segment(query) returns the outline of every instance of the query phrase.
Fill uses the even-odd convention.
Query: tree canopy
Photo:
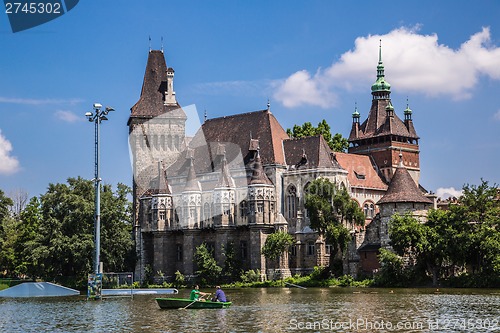
[[[293,244],[294,240],[292,236],[286,232],[276,232],[271,234],[267,237],[264,245],[262,249],[262,253],[267,259],[276,260]]]
[[[497,186],[489,186],[485,180],[478,186],[466,184],[463,188],[463,194],[458,200],[458,204],[451,204],[447,210],[431,210],[428,215],[428,220],[424,225],[410,215],[401,216],[397,215],[393,217],[390,223],[389,233],[393,247],[399,254],[408,256],[414,260],[416,265],[420,265],[432,275],[434,285],[438,283],[439,278],[452,279],[457,277],[455,271],[464,276],[476,276],[475,283],[479,283],[483,286],[493,285],[495,281],[500,282],[500,201],[498,197]]]
[[[94,249],[94,182],[80,178],[68,178],[67,184],[49,184],[47,192],[39,197],[33,197],[20,214],[15,223],[15,236],[2,237],[2,241],[9,240],[13,253],[9,269],[11,275],[25,274],[34,278],[42,278],[49,281],[70,278],[76,283],[86,281],[86,276],[92,269]],[[131,236],[131,206],[127,198],[131,190],[123,184],[118,184],[117,189],[114,193],[110,185],[104,185],[101,189],[101,260],[106,271],[118,271],[131,270],[133,266],[134,248]]]
[[[348,147],[348,140],[339,133],[332,135],[331,133],[331,129],[328,123],[324,119],[318,123],[317,127],[314,127],[310,122],[306,122],[302,125],[294,125],[292,129],[287,129],[287,133],[290,137],[297,138],[319,135],[321,134],[332,150],[338,152],[345,152]]]
[[[346,249],[350,239],[350,232],[344,225],[363,225],[365,218],[363,212],[356,202],[351,199],[346,189],[337,185],[325,178],[319,178],[311,182],[307,190],[305,205],[310,219],[311,227],[326,237],[326,241],[332,245],[335,253],[340,250],[342,252]]]

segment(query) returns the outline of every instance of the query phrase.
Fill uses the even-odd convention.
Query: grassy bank
[[[235,282],[223,285],[226,288],[240,288],[251,287],[255,288],[266,287],[286,287],[288,283],[304,287],[368,287],[373,284],[373,280],[369,279],[361,280],[355,280],[352,276],[346,275],[336,278],[335,277],[324,279],[315,278],[314,276],[309,275],[307,276],[297,276],[286,278],[282,280],[272,280],[248,282]]]

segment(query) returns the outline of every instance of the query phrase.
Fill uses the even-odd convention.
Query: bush
[[[175,288],[180,288],[184,286],[185,284],[185,277],[178,269],[175,273],[175,279],[173,284]]]
[[[256,271],[252,270],[249,270],[243,273],[240,277],[242,282],[244,283],[248,283],[259,282],[260,280],[260,274],[261,276],[260,270],[257,269]]]

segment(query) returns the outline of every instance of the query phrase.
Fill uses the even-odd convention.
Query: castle
[[[188,276],[194,276],[196,269],[193,258],[196,247],[203,243],[212,251],[218,264],[224,266],[225,250],[231,247],[244,270],[259,269],[263,278],[278,273],[282,276],[311,271],[314,266],[328,265],[331,248],[318,233],[311,229],[304,203],[306,189],[311,181],[323,177],[346,189],[363,210],[366,220],[365,228],[350,227],[353,239],[344,263],[344,272],[355,275],[361,272],[369,274],[379,267],[377,256],[379,247],[389,247],[387,224],[393,213],[411,211],[424,220],[433,202],[418,184],[420,173],[418,138],[412,120],[412,111],[408,106],[404,111],[404,121],[398,117],[390,99],[390,84],[385,80],[384,67],[380,49],[376,83],[371,86],[372,104],[366,120],[360,124],[360,114],[356,109],[353,114],[348,153],[333,152],[322,136],[290,138],[272,113],[269,106],[263,110],[205,120],[192,139],[185,136],[186,113],[178,102],[173,86],[175,71],[166,65],[163,51],[151,50],[149,54],[140,99],[132,108],[128,122],[133,168],[134,233],[137,255],[136,279],[143,280],[147,266],[153,272],[159,271],[171,278],[177,270]],[[266,260],[261,251],[267,236],[276,231],[286,231],[294,237],[295,243],[277,265]]]

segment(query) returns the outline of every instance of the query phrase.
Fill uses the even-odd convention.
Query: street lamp
[[[100,265],[100,185],[101,179],[99,176],[99,129],[101,121],[109,119],[105,116],[111,111],[116,111],[111,107],[107,107],[103,110],[101,110],[103,106],[99,103],[93,103],[93,112],[86,112],[85,115],[88,118],[89,122],[95,122],[95,173],[94,177],[95,187],[95,246],[94,273],[99,275],[100,271],[99,267]]]

